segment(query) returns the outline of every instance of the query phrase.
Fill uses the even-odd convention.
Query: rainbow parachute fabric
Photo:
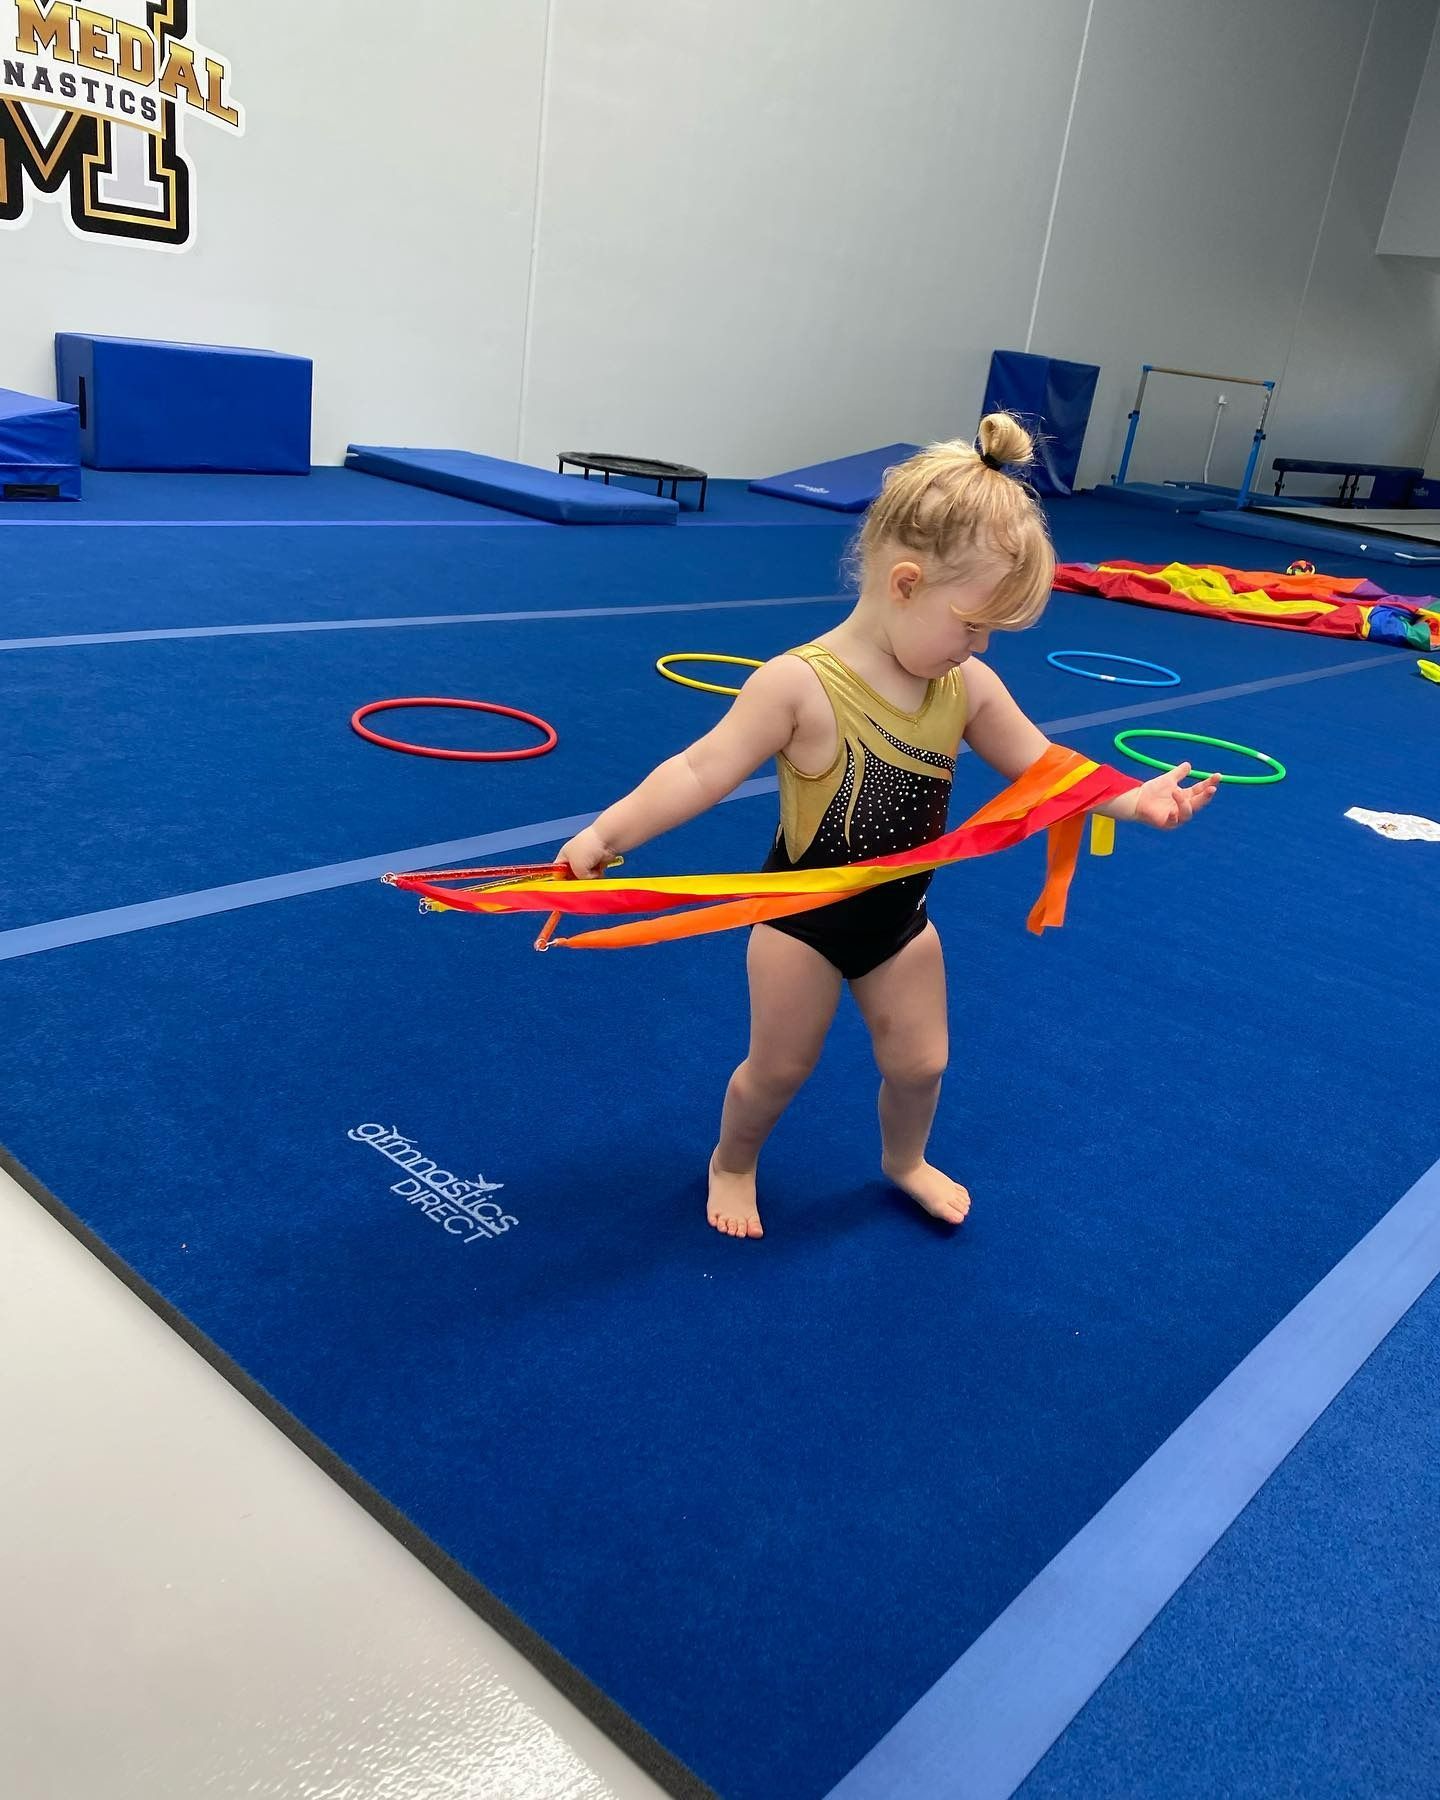
[[[1212,564],[1151,565],[1111,558],[1099,564],[1065,563],[1056,568],[1055,588],[1245,623],[1340,637],[1364,639],[1420,649],[1440,648],[1440,604],[1433,597],[1392,595],[1367,579],[1344,578],[1319,572],[1292,575],[1269,571],[1250,571]]]
[[[1088,812],[1141,784],[1133,778],[1059,746],[1052,746],[1014,782],[957,828],[915,849],[838,867],[765,873],[573,880],[561,864],[523,870],[455,870],[386,875],[386,883],[421,895],[427,909],[496,914],[527,911],[550,914],[536,948],[610,949],[648,945],[786,917],[827,905],[883,883],[1006,849],[1044,830],[1048,833],[1046,881],[1027,923],[1033,933],[1062,924]],[[607,916],[665,913],[551,940],[560,915]],[[482,887],[462,884],[483,876]]]

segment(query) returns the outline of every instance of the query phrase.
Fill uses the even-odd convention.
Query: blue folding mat
[[[1440,1123],[1397,1091],[1396,1068],[1425,1067],[1434,1027],[1424,959],[1434,846],[1389,843],[1342,816],[1352,801],[1437,817],[1431,690],[1402,653],[1065,596],[1033,632],[996,638],[992,660],[1031,715],[1086,754],[1110,759],[1117,701],[1279,755],[1291,774],[1273,788],[1225,788],[1201,821],[1177,834],[1122,830],[1115,856],[1082,866],[1064,930],[1034,940],[1021,922],[1043,876],[1042,845],[940,872],[931,893],[963,1020],[934,1142],[977,1197],[963,1231],[937,1229],[879,1179],[872,1056],[851,1006],[766,1156],[763,1242],[723,1240],[704,1224],[704,1174],[723,1085],[746,1039],[743,933],[616,955],[532,951],[535,920],[421,916],[384,870],[535,860],[717,716],[722,703],[656,677],[654,658],[684,646],[765,658],[834,625],[843,602],[817,588],[842,532],[773,534],[789,589],[736,562],[702,580],[699,555],[739,557],[741,533],[538,534],[524,558],[475,532],[315,533],[297,559],[293,533],[190,534],[196,585],[143,587],[155,554],[147,533],[116,533],[105,573],[137,588],[125,635],[107,638],[85,532],[15,531],[7,573],[48,643],[3,647],[7,728],[27,753],[23,800],[0,818],[0,1138],[33,1191],[361,1501],[678,1795],[820,1800],[872,1752],[1161,1444],[1440,1154]],[[424,761],[363,744],[346,721],[376,696],[469,691],[552,718],[557,752],[504,767]],[[774,832],[774,792],[768,779],[628,859],[641,873],[754,868]],[[1044,659],[1073,644],[1161,661],[1186,679],[1158,697],[1074,679]],[[499,747],[474,715],[388,715],[400,738]],[[957,819],[1000,785],[967,754],[957,769]],[[1174,553],[1225,541],[1165,522]],[[1069,553],[1099,559],[1113,512]]]
[[[1208,529],[1273,541],[1332,559],[1338,556],[1392,563],[1417,572],[1428,569],[1431,585],[1436,584],[1435,570],[1440,566],[1440,545],[1429,522],[1433,516],[1417,510],[1414,535],[1403,535],[1405,527],[1397,521],[1408,508],[1380,514],[1384,523],[1377,524],[1369,508],[1340,509],[1300,499],[1292,504],[1285,495],[1279,500],[1260,500],[1242,512],[1200,511],[1194,523]]]
[[[191,344],[77,333],[55,334],[57,394],[79,409],[83,463],[98,469],[214,473],[309,474],[313,363],[307,358],[260,349]]]
[[[0,389],[0,499],[8,501],[35,500],[79,500],[81,496],[80,439],[79,417],[75,406],[7,389]]]
[[[1020,417],[1035,439],[1036,462],[1027,472],[1027,478],[1039,493],[1048,496],[1067,496],[1073,494],[1100,366],[1023,352],[996,350],[992,356],[981,415],[1004,410]]]
[[[887,470],[914,455],[921,446],[911,443],[901,442],[749,482],[750,491],[789,499],[803,504],[846,512],[861,512],[878,497]]]
[[[673,525],[678,521],[678,502],[466,450],[352,445],[347,449],[346,468],[484,503],[561,524],[624,524]]]
[[[1237,490],[1219,489],[1215,486],[1196,483],[1155,483],[1128,481],[1105,483],[1090,490],[1090,497],[1133,508],[1183,514],[1193,514],[1216,509],[1227,491],[1232,497]]]

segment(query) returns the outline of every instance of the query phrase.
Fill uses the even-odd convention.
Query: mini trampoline
[[[634,457],[602,452],[571,451],[559,453],[557,470],[563,474],[568,466],[581,469],[588,482],[592,470],[602,473],[607,487],[612,475],[656,481],[656,496],[663,496],[666,483],[669,483],[669,497],[678,501],[677,487],[680,482],[695,482],[699,484],[698,510],[704,512],[708,490],[708,473],[695,467],[658,459]]]

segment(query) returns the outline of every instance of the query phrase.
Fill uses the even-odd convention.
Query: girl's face
[[[984,623],[993,594],[1007,571],[1002,563],[986,563],[958,578],[925,578],[918,564],[902,561],[890,571],[890,636],[892,652],[907,672],[920,679],[937,680],[988,646],[990,630]]]

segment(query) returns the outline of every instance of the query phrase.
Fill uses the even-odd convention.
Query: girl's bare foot
[[[720,1170],[713,1155],[709,1170],[708,1222],[721,1233],[735,1237],[760,1238],[763,1234],[756,1199],[756,1180],[754,1170],[743,1174]]]
[[[962,1223],[970,1208],[971,1200],[968,1190],[923,1160],[905,1171],[887,1162],[882,1165],[886,1177],[909,1195],[926,1211],[943,1222],[954,1225]]]

